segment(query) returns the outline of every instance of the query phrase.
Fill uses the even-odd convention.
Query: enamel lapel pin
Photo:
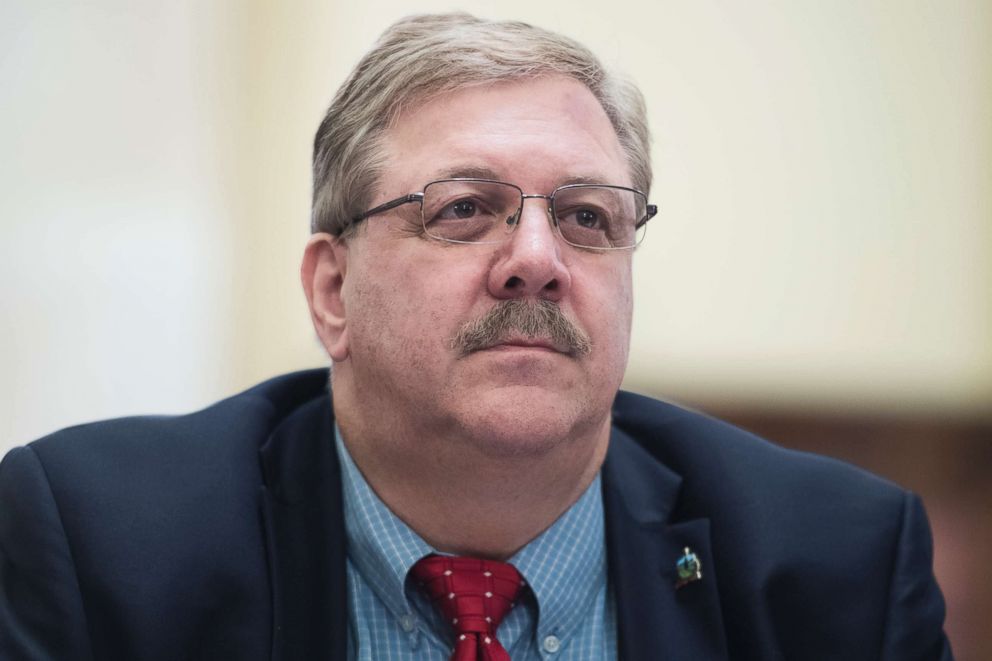
[[[676,564],[676,569],[677,579],[675,583],[675,588],[679,589],[688,584],[702,579],[701,567],[701,563],[698,557],[689,547],[685,547],[683,555],[678,560]]]

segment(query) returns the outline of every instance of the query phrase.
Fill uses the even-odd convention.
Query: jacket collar
[[[616,601],[620,658],[626,661],[672,658],[702,660],[720,660],[728,658],[717,586],[717,577],[711,552],[709,519],[701,518],[678,521],[676,511],[682,478],[662,464],[621,429],[614,427],[603,471],[604,502],[608,554],[611,582]],[[702,578],[676,589],[676,564],[687,548],[701,560]]]
[[[333,415],[330,397],[325,393],[296,410],[278,426],[260,452],[265,484],[262,488],[262,514],[265,528],[273,606],[273,661],[302,661],[315,658],[316,650],[329,650],[328,659],[344,661],[347,657],[348,616],[347,612],[346,551],[339,463],[333,444]]]

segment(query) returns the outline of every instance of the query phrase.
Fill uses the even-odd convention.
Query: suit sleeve
[[[78,580],[70,546],[42,463],[30,447],[20,447],[11,451],[0,464],[0,658],[6,661],[75,659],[91,661],[93,657]]]
[[[932,540],[928,523],[921,501],[917,496],[907,493],[904,503],[901,531],[896,544],[896,553],[889,591],[888,610],[881,657],[882,661],[953,661],[949,643],[943,629],[945,607],[943,598],[932,571]]]

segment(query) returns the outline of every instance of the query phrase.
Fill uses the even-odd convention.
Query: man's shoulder
[[[703,575],[713,591],[717,584],[729,647],[763,658],[800,658],[811,649],[834,649],[839,657],[882,650],[886,658],[950,658],[942,632],[943,602],[932,573],[932,544],[925,513],[919,498],[888,481],[834,459],[782,448],[719,420],[638,395],[620,393],[613,409],[614,428],[604,476],[604,494],[612,490],[622,526],[614,522],[614,549],[628,560],[638,555],[625,540],[640,529],[684,543],[703,556]],[[693,534],[693,541],[679,537]]]
[[[77,493],[85,489],[107,488],[119,493],[167,492],[170,483],[179,489],[199,483],[235,488],[240,484],[259,484],[259,449],[284,419],[309,402],[328,395],[327,369],[315,369],[287,374],[268,380],[240,393],[188,414],[134,416],[87,423],[60,430],[12,451],[4,458],[5,472],[14,471],[20,466],[37,464],[54,488],[64,487]]]
[[[781,447],[754,434],[712,417],[644,396],[621,391],[616,400],[613,412],[614,425],[638,446],[632,451],[655,459],[679,476],[684,502],[704,504],[732,500],[738,505],[782,511],[788,503],[810,508],[820,505],[835,511],[848,500],[860,510],[879,508],[903,508],[906,491],[894,484],[867,471],[836,459]]]
[[[44,455],[64,453],[88,455],[103,450],[130,452],[170,448],[177,451],[187,448],[203,451],[233,443],[256,442],[263,441],[266,434],[300,406],[313,399],[328,394],[327,369],[315,369],[286,374],[271,379],[191,413],[176,415],[142,415],[103,420],[77,425],[57,431],[29,444],[35,452]]]
[[[76,624],[90,620],[89,631],[79,628],[81,639],[93,634],[95,648],[114,658],[179,658],[199,649],[205,658],[251,658],[246,651],[270,648],[271,593],[262,510],[264,477],[260,451],[264,444],[316,408],[329,406],[326,369],[281,376],[188,415],[130,417],[70,427],[12,451],[0,463],[0,557],[11,578],[9,586],[21,585],[0,606],[14,604],[25,613],[47,613],[18,620],[41,619],[54,631],[73,612]],[[15,622],[0,621],[0,650],[8,650],[4,636]],[[162,635],[161,622],[169,622],[169,636]],[[231,642],[230,632],[236,628],[243,632]],[[53,646],[74,644],[52,639]]]

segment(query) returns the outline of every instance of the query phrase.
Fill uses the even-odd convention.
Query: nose
[[[556,301],[561,300],[568,292],[571,282],[570,272],[562,261],[562,244],[550,222],[546,199],[525,199],[518,225],[507,241],[499,246],[497,258],[490,271],[488,286],[491,294],[498,299],[524,298],[530,297]]]

